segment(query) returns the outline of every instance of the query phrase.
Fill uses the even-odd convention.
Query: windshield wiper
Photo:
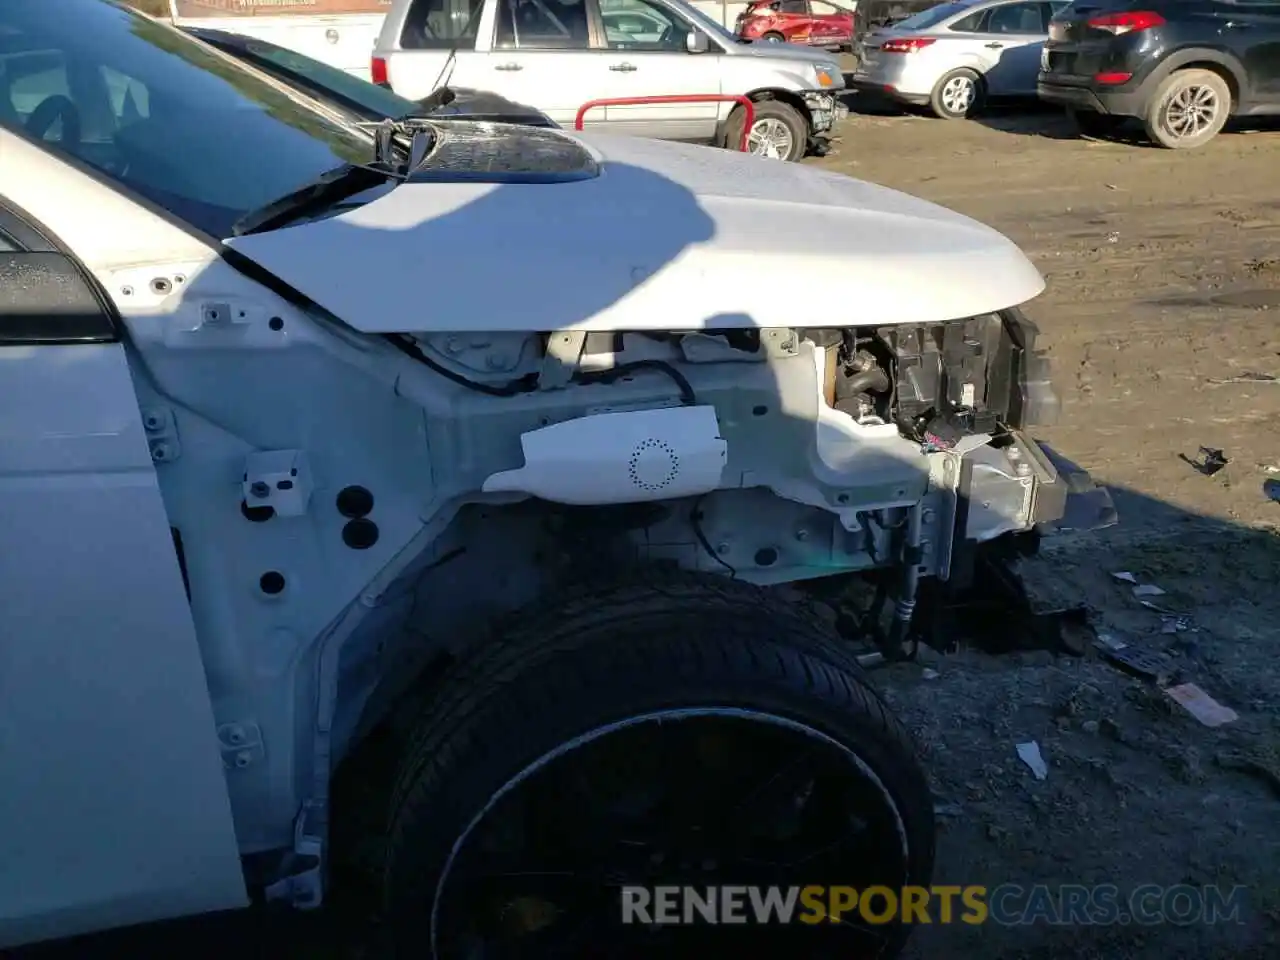
[[[435,137],[432,129],[409,120],[399,121],[385,120],[374,127],[375,157],[370,164],[345,164],[326,172],[312,182],[239,218],[232,226],[233,237],[268,231],[327,209],[344,200],[377,186],[390,182],[404,182],[421,163],[430,149]],[[397,141],[404,139],[410,143],[407,151],[397,147]]]

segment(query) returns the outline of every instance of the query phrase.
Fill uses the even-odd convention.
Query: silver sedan
[[[858,48],[859,61],[852,83],[857,88],[873,90],[902,102],[929,107],[938,117],[955,120],[971,115],[988,96],[1035,96],[1041,54],[1052,15],[1069,4],[1066,0],[957,0],[943,3],[867,35]]]

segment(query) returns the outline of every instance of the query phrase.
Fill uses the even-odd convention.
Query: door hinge
[[[216,730],[221,749],[224,765],[229,770],[242,770],[262,760],[266,753],[259,726],[255,722],[240,721],[220,725]]]
[[[143,424],[146,434],[152,459],[157,463],[169,463],[179,458],[181,450],[176,427],[176,421],[171,408],[154,405],[141,410]]]

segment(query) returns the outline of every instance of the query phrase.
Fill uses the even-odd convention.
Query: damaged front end
[[[1026,550],[1046,531],[1105,527],[1117,519],[1105,490],[1026,431],[1055,421],[1059,410],[1034,326],[1015,308],[954,321],[822,328],[747,328],[629,332],[558,331],[548,334],[409,335],[398,338],[407,351],[454,382],[484,383],[482,390],[442,393],[441,377],[401,378],[398,389],[438,412],[439,429],[459,433],[449,443],[478,475],[453,479],[493,497],[535,498],[557,512],[557,552],[567,543],[590,543],[589,567],[614,562],[666,562],[768,585],[825,580],[840,574],[861,574],[877,585],[885,615],[875,631],[890,657],[904,648],[921,595],[950,595],[971,585],[982,552],[994,544]]]

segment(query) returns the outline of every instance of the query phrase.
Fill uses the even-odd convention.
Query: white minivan
[[[743,42],[712,18],[680,0],[393,0],[374,48],[372,79],[411,99],[422,98],[443,82],[490,91],[537,108],[565,127],[574,127],[580,110],[588,101],[700,95],[745,95],[754,102],[754,119],[747,138],[750,153],[795,161],[811,150],[824,151],[836,121],[848,112],[835,95],[845,86],[841,70],[831,54],[790,44]],[[585,129],[666,139],[736,145],[742,133],[744,110],[733,101],[599,105],[581,117]]]

